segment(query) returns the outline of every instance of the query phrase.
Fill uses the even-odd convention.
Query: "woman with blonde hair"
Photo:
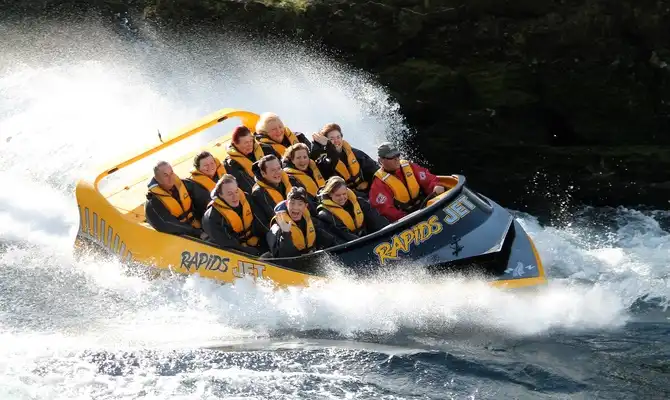
[[[256,139],[258,142],[272,146],[278,155],[283,155],[287,147],[297,143],[304,143],[311,150],[311,142],[305,137],[303,133],[297,132],[292,132],[289,128],[285,126],[283,122],[278,115],[270,112],[261,114],[255,128],[256,130]]]
[[[320,202],[318,208],[318,218],[331,226],[333,232],[346,241],[350,241],[375,232],[389,225],[389,221],[372,208],[366,199],[356,196],[354,192],[348,188],[344,179],[338,176],[334,176],[328,179],[324,187],[319,194]]]

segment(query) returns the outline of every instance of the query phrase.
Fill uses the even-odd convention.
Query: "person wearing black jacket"
[[[295,257],[309,253],[316,250],[328,248],[343,243],[342,241],[332,235],[323,227],[323,223],[317,219],[311,217],[307,210],[307,200],[305,188],[300,187],[293,187],[287,196],[287,200],[279,202],[274,209],[275,215],[271,221],[271,229],[267,235],[267,239],[271,254],[273,258]]]
[[[366,196],[374,177],[375,172],[379,169],[379,165],[363,151],[351,147],[347,141],[343,140],[342,130],[338,124],[331,123],[326,125],[317,133],[313,135],[314,143],[309,157],[315,161],[325,179],[338,175],[343,178],[349,188],[357,192],[359,196]]]
[[[247,199],[246,195],[238,186],[236,179],[231,174],[226,174],[220,179],[212,193],[212,199],[202,221],[204,231],[209,235],[210,241],[222,248],[229,248],[257,256],[267,251],[267,247],[263,229],[260,225],[258,219],[254,217],[254,207]]]
[[[256,207],[255,213],[267,233],[270,221],[274,215],[274,209],[275,205],[285,199],[292,186],[289,181],[288,176],[282,169],[279,159],[273,155],[267,155],[260,160],[253,164],[252,169],[254,173],[256,182],[252,190],[251,196]]]
[[[270,145],[264,144],[257,142],[251,132],[247,127],[242,125],[235,128],[232,134],[232,139],[227,151],[227,156],[224,163],[227,172],[235,177],[241,190],[247,194],[251,193],[253,187],[255,183],[252,167],[253,163],[261,159],[263,156],[271,154],[280,157]]]
[[[154,168],[154,176],[149,183],[145,206],[145,216],[149,224],[159,232],[181,235],[187,235],[205,240],[207,236],[201,229],[200,219],[205,211],[196,205],[204,203],[198,200],[207,195],[206,191],[193,182],[186,180],[182,181],[174,172],[170,164],[165,161],[159,161]]]
[[[256,125],[256,139],[261,143],[271,145],[279,157],[283,156],[286,149],[293,144],[300,143],[304,143],[311,150],[312,143],[307,139],[303,133],[297,132],[293,132],[287,127],[283,123],[279,116],[271,112],[267,112],[260,115],[259,119]]]
[[[309,149],[304,143],[299,143],[290,146],[286,151],[282,160],[284,172],[288,174],[291,185],[295,187],[304,187],[307,193],[308,209],[312,215],[317,215],[317,192],[325,185],[325,181],[319,169],[314,161],[309,158]]]
[[[320,193],[321,202],[318,207],[318,218],[332,227],[331,231],[347,242],[377,231],[389,225],[389,221],[375,210],[366,199],[356,196],[352,190],[347,187],[344,179],[338,176],[333,176],[327,181],[325,186]]]

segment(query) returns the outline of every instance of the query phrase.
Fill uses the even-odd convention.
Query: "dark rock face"
[[[546,198],[537,187],[538,197],[533,201],[527,188],[539,174],[555,180],[560,190],[569,190],[574,201],[597,205],[635,205],[643,203],[667,209],[670,196],[670,50],[670,3],[663,1],[635,1],[561,0],[557,1],[425,0],[282,0],[230,1],[220,0],[130,0],[84,1],[71,1],[116,9],[121,5],[143,10],[143,17],[169,25],[204,24],[271,34],[277,32],[317,41],[336,51],[343,60],[376,74],[398,100],[410,126],[418,133],[412,140],[438,172],[462,172],[484,192],[516,208]],[[50,1],[25,1],[21,3],[46,4]]]
[[[245,3],[200,0],[196,2],[162,0],[153,11],[160,17],[172,20],[188,7],[194,18],[212,17],[222,23],[275,28],[321,41],[350,63],[375,73],[397,98],[410,125],[418,132],[413,141],[437,171],[460,171],[483,191],[513,207],[548,206],[554,199],[548,198],[537,175],[576,202],[597,205],[635,205],[643,203],[667,209],[670,196],[670,147],[670,128],[670,15],[670,5],[664,2],[540,1],[438,0],[330,1]]]

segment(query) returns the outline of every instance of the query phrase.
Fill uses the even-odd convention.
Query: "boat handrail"
[[[94,183],[95,190],[99,190],[98,185],[100,181],[108,176],[141,160],[170,146],[186,139],[192,136],[228,119],[237,117],[241,119],[243,124],[248,127],[253,131],[259,116],[252,112],[230,108],[225,108],[208,115],[178,130],[176,135],[164,141],[161,139],[162,143],[157,146],[153,146],[141,153],[110,168],[107,168],[95,178]]]

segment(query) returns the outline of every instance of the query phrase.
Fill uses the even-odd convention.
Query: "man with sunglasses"
[[[376,173],[370,189],[369,196],[370,204],[383,216],[392,222],[396,221],[417,210],[425,198],[432,193],[441,194],[446,190],[440,183],[437,176],[430,173],[428,169],[400,158],[400,152],[391,142],[384,142],[378,148],[378,161],[381,167]]]

